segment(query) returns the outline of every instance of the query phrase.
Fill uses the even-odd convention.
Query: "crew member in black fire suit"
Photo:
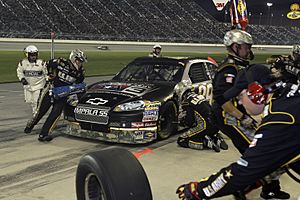
[[[84,79],[84,72],[83,63],[88,61],[82,50],[76,49],[70,53],[69,59],[59,58],[48,61],[47,65],[49,80],[49,82],[42,92],[42,99],[38,106],[38,110],[36,114],[33,119],[27,125],[24,132],[29,133],[33,128],[45,114],[49,109],[52,104],[52,109],[41,130],[38,140],[43,142],[52,140],[52,136],[48,134],[54,129],[56,123],[59,118],[66,103],[69,96],[65,96],[60,98],[53,98],[52,91],[60,87],[71,85],[77,83],[82,83]]]
[[[182,96],[181,101],[182,111],[185,115],[184,120],[185,124],[190,128],[182,133],[179,137],[177,141],[178,145],[183,147],[200,150],[207,149],[212,149],[217,152],[220,152],[220,148],[225,150],[228,149],[228,146],[222,137],[218,133],[219,129],[216,126],[212,121],[211,115],[212,115],[211,107],[207,99],[202,95],[197,93],[196,89],[189,90],[185,92]]]
[[[300,78],[300,45],[294,45],[292,49],[291,54],[288,56],[279,56],[272,66],[271,67],[272,72],[276,74],[285,82],[296,84],[299,84]]]
[[[249,115],[247,113],[243,106],[238,104],[236,97],[236,94],[227,91],[232,87],[239,72],[249,67],[249,60],[252,60],[254,56],[251,50],[251,46],[253,43],[252,36],[248,33],[242,30],[234,29],[226,33],[224,37],[224,45],[226,46],[228,53],[228,57],[221,63],[213,80],[213,104],[212,106],[216,122],[219,129],[230,138],[235,146],[242,155],[248,147],[252,139],[253,141],[256,124],[255,120]],[[263,191],[266,193],[276,193],[278,198],[282,196],[284,200],[289,195],[277,189],[279,186],[279,180],[268,185],[263,187]],[[235,194],[235,199],[245,199],[246,197],[242,194],[237,194]]]
[[[192,182],[180,186],[177,190],[180,199],[189,200],[196,200],[209,199],[224,196],[235,193],[237,191],[242,191],[254,188],[255,183],[262,184],[269,181],[266,177],[284,166],[288,166],[293,167],[299,173],[300,149],[300,137],[299,133],[300,121],[300,90],[299,85],[295,85],[283,83],[276,83],[271,75],[271,70],[262,65],[254,65],[247,70],[244,76],[239,76],[233,89],[241,91],[239,97],[239,102],[243,104],[248,113],[252,115],[265,114],[261,124],[256,130],[255,137],[240,159],[207,178],[203,179],[199,182]]]

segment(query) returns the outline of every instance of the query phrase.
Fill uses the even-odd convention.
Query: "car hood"
[[[142,99],[152,101],[158,101],[162,102],[166,100],[166,97],[172,95],[175,83],[148,83],[126,82],[114,82],[102,82],[96,83],[89,87],[86,94],[80,99],[80,104],[89,104],[93,106],[115,107],[117,105],[123,103]]]

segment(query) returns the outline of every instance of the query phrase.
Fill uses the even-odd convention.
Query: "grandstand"
[[[140,41],[188,42],[207,43],[222,43],[223,34],[230,29],[231,24],[218,22],[198,4],[192,0],[63,0],[9,0],[11,1],[0,0],[0,10],[1,14],[0,23],[0,37],[15,38],[49,38],[51,31],[56,32],[59,39],[113,40]],[[290,44],[300,40],[300,30],[296,28],[260,25],[249,25],[248,30],[254,37],[255,43],[260,44]]]

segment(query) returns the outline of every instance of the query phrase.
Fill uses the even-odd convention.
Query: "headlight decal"
[[[121,104],[115,107],[114,111],[116,112],[131,111],[144,110],[145,106],[145,101],[141,100],[136,100],[138,101],[134,101]]]

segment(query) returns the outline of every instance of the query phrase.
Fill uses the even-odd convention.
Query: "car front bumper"
[[[137,144],[141,144],[148,143],[156,139],[157,137],[157,126],[148,127],[132,128],[110,127],[108,132],[103,132],[91,130],[85,130],[81,128],[79,123],[75,122],[69,122],[66,129],[66,134],[78,137],[85,138],[94,139],[102,141],[114,142],[118,143]]]

